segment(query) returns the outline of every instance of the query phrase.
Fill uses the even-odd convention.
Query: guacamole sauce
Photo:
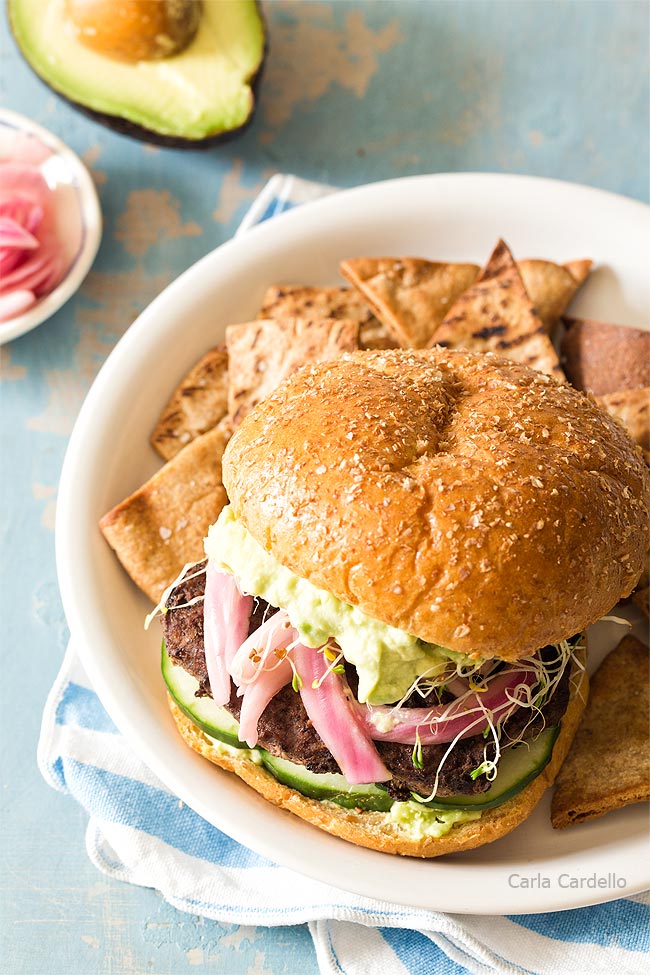
[[[216,523],[212,525],[205,541],[205,553],[223,571],[230,572],[238,578],[243,591],[263,598],[272,605],[286,610],[303,643],[311,647],[320,647],[331,638],[337,642],[346,660],[355,667],[359,677],[358,698],[362,703],[378,704],[391,703],[402,699],[418,676],[434,676],[442,672],[451,660],[473,666],[476,662],[373,619],[354,607],[297,575],[279,563],[265,551],[236,517],[230,505],[222,510]]]
[[[389,813],[390,818],[408,832],[412,838],[418,840],[428,836],[438,838],[448,833],[456,823],[461,823],[480,819],[481,815],[480,811],[451,810],[445,811],[427,809],[412,801],[394,802]]]

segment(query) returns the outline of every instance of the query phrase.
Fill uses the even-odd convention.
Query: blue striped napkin
[[[40,771],[51,786],[76,798],[89,814],[86,843],[91,861],[104,873],[128,882],[157,889],[176,908],[229,924],[277,926],[308,923],[322,975],[365,975],[370,971],[388,975],[462,975],[468,971],[480,975],[534,973],[541,975],[635,975],[645,971],[650,944],[650,895],[646,894],[569,912],[511,917],[460,916],[405,908],[346,893],[284,869],[250,851],[209,825],[163,786],[136,757],[103,708],[77,658],[72,640],[45,708],[38,754]],[[244,219],[238,234],[261,220],[334,190],[280,174],[271,180]]]

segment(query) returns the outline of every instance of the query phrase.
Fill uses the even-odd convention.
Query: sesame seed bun
[[[650,477],[641,454],[622,428],[588,396],[526,367],[489,355],[477,355],[435,347],[431,350],[363,352],[304,369],[261,403],[244,421],[228,444],[223,461],[223,479],[234,510],[254,537],[281,564],[376,619],[428,641],[472,656],[515,660],[581,631],[632,591],[642,571],[649,533]]]
[[[332,802],[312,799],[279,782],[265,769],[234,749],[225,752],[214,744],[178,707],[168,694],[168,703],[179,732],[190,748],[220,767],[237,775],[267,800],[330,833],[361,846],[387,853],[428,858],[475,848],[494,841],[510,832],[529,817],[548,787],[552,785],[573,741],[588,695],[588,678],[584,668],[585,652],[578,650],[571,675],[569,704],[563,718],[550,761],[538,776],[518,794],[498,807],[485,811],[478,820],[455,824],[447,834],[439,838],[414,835],[385,813],[343,808]]]

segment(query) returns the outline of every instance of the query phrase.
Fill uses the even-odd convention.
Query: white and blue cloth
[[[79,663],[72,640],[45,708],[39,747],[39,767],[49,785],[74,797],[90,815],[85,844],[90,858],[101,872],[128,882],[157,889],[168,902],[179,909],[230,924],[277,926],[308,923],[322,975],[365,975],[370,971],[387,975],[495,975],[523,975],[636,975],[647,970],[650,947],[650,895],[644,894],[573,911],[508,917],[451,915],[401,907],[346,893],[289,871],[248,850],[214,828],[167,790],[137,757],[107,715]],[[287,209],[334,190],[289,176],[275,176],[261,193],[241,225],[238,233]]]

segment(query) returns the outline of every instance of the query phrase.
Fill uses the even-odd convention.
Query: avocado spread
[[[390,818],[410,834],[413,839],[420,840],[427,836],[438,838],[448,833],[455,824],[480,819],[481,811],[471,811],[455,810],[445,811],[425,809],[412,801],[405,802],[394,802],[389,813]]]
[[[441,674],[451,660],[473,666],[476,661],[422,640],[367,616],[362,611],[300,577],[276,561],[252,536],[235,515],[231,506],[225,506],[215,524],[211,526],[205,545],[206,555],[222,569],[236,576],[245,592],[262,597],[272,605],[286,610],[303,643],[311,647],[320,647],[331,638],[337,642],[346,660],[355,667],[359,678],[358,697],[362,703],[385,704],[400,700],[408,691],[417,676]]]
[[[262,765],[262,758],[260,750],[256,748],[252,749],[238,747],[234,747],[224,742],[205,733],[205,736],[209,741],[212,747],[217,754],[237,759],[246,759],[257,765]]]
[[[80,41],[68,14],[66,0],[9,0],[8,9],[13,33],[21,52],[35,72],[52,88],[98,121],[137,137],[179,147],[211,141],[241,128],[251,118],[254,102],[251,85],[261,66],[265,47],[264,26],[255,0],[234,0],[202,3],[196,33],[182,50],[170,57],[128,63],[92,49]]]

